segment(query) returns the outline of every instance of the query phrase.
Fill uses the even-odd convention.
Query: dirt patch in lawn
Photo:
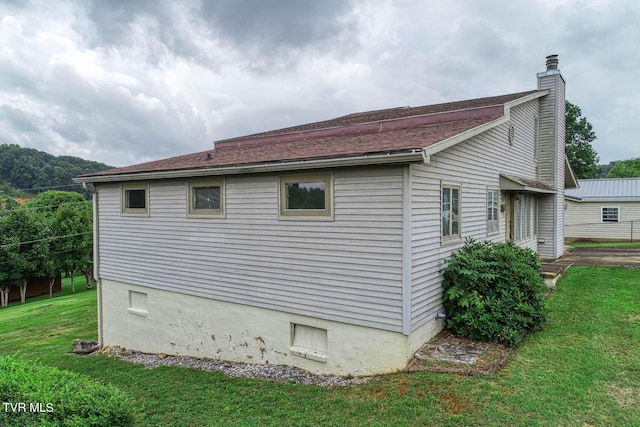
[[[409,363],[407,367],[407,372],[426,371],[472,375],[493,375],[506,364],[511,348],[501,344],[475,341],[457,336],[445,329],[424,345]]]

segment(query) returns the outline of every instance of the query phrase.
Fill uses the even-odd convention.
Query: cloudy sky
[[[561,70],[567,82],[567,99],[580,106],[599,137],[594,145],[602,163],[640,156],[640,3],[636,0],[449,0],[440,2],[416,0],[52,0],[0,0],[0,143],[13,143],[59,155],[72,155],[120,166],[208,149],[214,141],[373,109],[423,105],[536,89],[536,72],[545,71],[545,55],[558,53]]]

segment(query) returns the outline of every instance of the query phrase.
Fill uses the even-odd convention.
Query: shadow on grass
[[[66,277],[62,279],[61,287],[61,291],[53,293],[52,299],[50,298],[49,293],[43,295],[31,297],[27,299],[25,304],[38,301],[47,300],[54,300],[58,298],[74,294],[80,294],[84,292],[90,292],[95,291],[95,284],[92,289],[88,289],[86,285],[86,279],[83,275],[75,276],[75,292],[72,292],[71,281],[70,277]],[[19,300],[9,302],[8,307],[9,308],[22,305]]]

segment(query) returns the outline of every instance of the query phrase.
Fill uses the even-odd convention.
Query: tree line
[[[56,278],[64,274],[71,277],[72,291],[75,291],[73,277],[80,271],[88,277],[87,285],[92,287],[92,250],[93,246],[92,223],[92,204],[82,195],[74,192],[58,191],[46,191],[27,202],[9,209],[0,219],[0,306],[7,307],[11,287],[20,287],[21,303],[25,303],[27,283],[30,278],[49,278],[50,294]]]
[[[625,178],[640,177],[640,157],[612,162],[607,165],[598,165],[599,157],[591,144],[596,139],[596,135],[592,125],[582,114],[580,107],[566,100],[565,107],[566,126],[565,129],[565,149],[568,160],[575,174],[578,179],[609,178]]]
[[[73,183],[72,179],[80,174],[97,172],[111,168],[111,166],[98,162],[86,160],[71,156],[56,156],[31,148],[24,148],[15,144],[0,144],[0,194],[4,194],[4,198],[17,198],[22,196],[26,193],[36,194],[51,188],[64,188],[84,194],[86,199],[89,195],[84,192],[80,186]]]

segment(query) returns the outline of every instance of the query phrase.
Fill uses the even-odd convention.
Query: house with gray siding
[[[565,238],[568,242],[577,241],[640,241],[640,178],[606,178],[604,179],[594,179],[578,180],[579,188],[568,189],[565,194]]]
[[[542,258],[558,259],[563,253],[564,188],[576,185],[564,156],[565,85],[555,54],[547,58],[547,70],[537,74],[537,87],[525,92],[419,107],[405,107],[351,114],[333,119],[220,141],[206,151],[81,176],[75,179],[94,192],[95,274],[98,284],[99,341],[102,346],[121,346],[145,352],[186,355],[252,363],[289,364],[317,373],[364,375],[402,370],[420,346],[444,328],[440,273],[451,253],[462,246],[466,238],[511,241],[539,252]]]

